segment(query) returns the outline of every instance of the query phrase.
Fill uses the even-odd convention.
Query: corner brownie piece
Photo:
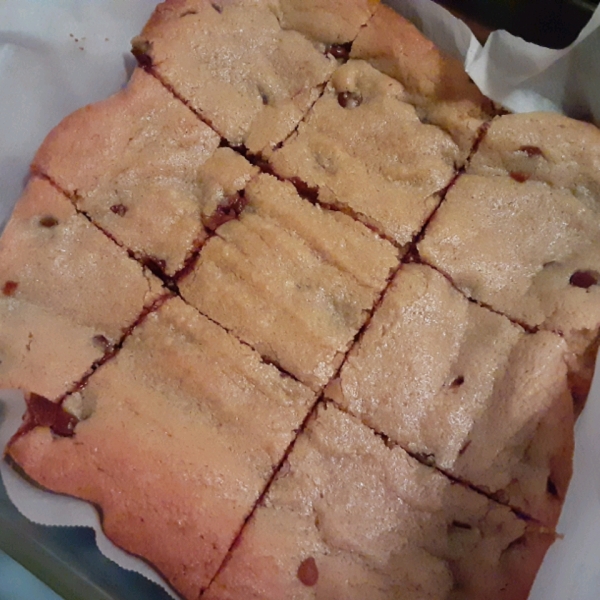
[[[319,202],[351,211],[356,217],[402,246],[406,246],[420,230],[440,201],[439,192],[449,184],[455,174],[455,165],[461,161],[459,149],[448,134],[433,125],[422,123],[414,107],[408,103],[409,95],[401,83],[373,68],[365,61],[352,60],[337,69],[323,95],[316,103],[298,130],[269,160],[277,175],[300,181],[317,195]]]
[[[342,600],[436,599],[471,600],[525,600],[552,536],[530,528],[526,522],[516,517],[510,510],[461,485],[453,484],[443,475],[411,458],[400,447],[389,447],[367,427],[331,406],[321,406],[316,418],[309,422],[264,500],[254,513],[225,566],[202,598],[209,600],[280,600],[284,598]]]
[[[370,15],[374,4],[366,0],[355,0],[345,4],[341,15],[334,10],[339,5],[319,0],[301,4],[296,0],[243,2],[196,0],[168,0],[159,5],[140,36],[133,41],[134,52],[142,64],[148,66],[233,146],[244,145],[251,153],[267,153],[290,134],[318,96],[337,64],[334,57],[326,54],[326,43],[349,43]],[[315,25],[315,14],[307,19],[308,9],[316,7],[323,19],[321,24]],[[306,35],[286,27],[305,29]]]
[[[426,265],[408,264],[401,268],[359,343],[353,347],[338,378],[326,389],[326,394],[338,404],[421,459],[515,507],[551,528],[555,526],[563,504],[572,469],[573,439],[573,402],[568,388],[566,358],[568,348],[563,339],[550,332],[527,333],[504,317],[470,302],[439,273]]]
[[[365,60],[382,72],[402,83],[409,102],[413,104],[423,121],[437,125],[449,133],[461,149],[462,163],[468,157],[478,136],[480,127],[498,113],[492,102],[483,95],[465,71],[462,62],[443,53],[411,24],[388,6],[380,5],[375,12],[373,17],[360,32],[352,45],[351,58]]]
[[[419,247],[420,256],[446,273],[465,294],[530,327],[551,330],[563,336],[569,344],[573,391],[580,407],[588,393],[594,366],[600,326],[600,233],[598,201],[600,197],[600,179],[598,175],[600,132],[594,127],[558,115],[544,114],[505,115],[494,121],[467,171],[467,175],[460,178],[431,222]]]
[[[206,237],[205,226],[219,205],[228,203],[257,170],[246,161],[229,150],[232,156],[228,162],[214,155],[227,151],[219,148],[220,137],[203,123],[152,76],[137,68],[126,88],[111,98],[76,111],[57,126],[43,143],[34,160],[33,169],[48,176],[70,195],[79,210],[83,211],[119,243],[131,250],[138,258],[154,262],[169,275],[173,275],[184,266],[186,260]],[[213,158],[220,164],[218,170],[208,164]],[[211,174],[206,183],[205,169]]]
[[[246,206],[239,218],[220,227],[216,235],[207,242],[194,269],[178,283],[182,296],[204,314],[216,321],[254,348],[264,357],[274,362],[313,389],[318,391],[333,376],[391,274],[398,264],[397,249],[343,213],[323,209],[300,198],[291,184],[282,182],[269,175],[261,175],[247,185],[245,193]]]
[[[87,373],[94,363],[110,351],[144,310],[164,292],[159,281],[134,261],[84,217],[77,214],[71,202],[44,179],[32,178],[15,208],[0,241],[0,388],[20,388],[56,400]]]
[[[257,354],[176,298],[169,300],[134,330],[117,356],[96,371],[82,390],[67,399],[62,406],[81,419],[71,437],[58,437],[47,427],[37,427],[14,438],[8,449],[9,455],[27,474],[46,488],[90,501],[101,509],[104,532],[119,546],[150,561],[185,598],[196,598],[214,575],[228,549],[316,398],[310,390],[262,362]]]

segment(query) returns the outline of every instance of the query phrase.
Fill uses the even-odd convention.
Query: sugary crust
[[[207,600],[270,599],[386,600],[394,596],[406,600],[480,600],[525,600],[544,553],[553,538],[528,530],[525,524],[507,509],[423,466],[397,447],[390,449],[364,425],[333,408],[322,408],[300,438],[262,505],[258,508],[226,566],[204,596]]]
[[[246,187],[247,207],[238,219],[220,227],[217,236],[207,243],[193,272],[179,283],[182,296],[201,311],[315,390],[320,389],[334,373],[385,285],[390,272],[398,263],[397,253],[392,245],[377,237],[365,227],[342,213],[324,210],[301,199],[291,184],[280,182],[268,175],[261,175]]]
[[[552,528],[556,525],[571,475],[573,446],[573,403],[568,388],[566,358],[568,350],[564,340],[550,332],[526,333],[503,317],[471,303],[440,274],[429,267],[409,264],[401,269],[359,343],[353,348],[337,380],[325,392],[342,407],[408,450],[447,472],[484,490]]]
[[[577,121],[555,113],[526,113],[505,115],[494,120],[482,140],[467,169],[470,174],[486,176],[506,176],[517,173],[527,180],[544,182],[555,188],[567,190],[590,209],[600,213],[600,130],[592,124]]]
[[[270,163],[280,176],[300,179],[310,187],[317,189],[320,202],[350,210],[360,219],[401,245],[407,245],[420,230],[439,202],[438,192],[448,185],[455,173],[455,164],[460,163],[460,152],[451,137],[436,127],[421,122],[413,106],[407,103],[410,96],[400,83],[376,70],[365,61],[351,60],[336,70],[324,93],[301,124],[296,134],[271,156]]]
[[[366,60],[376,68],[401,82],[419,113],[430,122],[441,127],[452,135],[462,152],[463,161],[468,156],[481,125],[492,117],[495,112],[491,102],[484,97],[466,73],[460,61],[444,54],[438,49],[411,24],[389,7],[380,4],[371,20],[361,31],[353,44],[351,57]]]
[[[45,180],[33,178],[18,203],[0,241],[0,321],[0,387],[25,389],[54,399],[63,394],[89,370],[95,360],[99,359],[115,344],[143,310],[164,292],[159,282],[82,216],[77,214],[71,203]],[[113,293],[118,288],[118,297]]]
[[[572,353],[569,361],[572,366],[576,396],[579,404],[587,393],[593,372],[593,355],[596,349],[600,322],[600,286],[593,281],[600,281],[600,231],[597,212],[590,204],[574,196],[570,190],[535,180],[519,181],[507,176],[489,177],[467,175],[460,178],[431,222],[418,250],[424,259],[444,271],[464,293],[527,325],[555,331],[564,336]],[[588,274],[590,279],[578,284],[578,273]]]
[[[60,123],[48,136],[37,153],[32,168],[48,176],[71,195],[77,206],[121,243],[142,258],[147,257],[164,262],[167,273],[172,274],[181,268],[192,249],[206,237],[200,217],[206,204],[215,204],[215,198],[199,188],[198,169],[219,146],[219,136],[203,123],[152,76],[137,68],[126,88],[111,98],[78,110]]]
[[[571,119],[555,113],[528,113],[503,116],[495,119],[483,139],[467,170],[471,174],[486,176],[512,177],[524,181],[537,181],[573,196],[587,208],[581,220],[590,220],[582,237],[587,239],[590,245],[568,258],[564,276],[569,277],[568,268],[584,267],[589,258],[597,254],[597,229],[593,226],[600,211],[600,131],[593,125]],[[592,322],[586,324],[582,330],[568,332],[570,325],[563,323],[565,316],[560,309],[553,312],[551,326],[567,334],[572,351],[570,358],[572,390],[577,402],[578,411],[582,408],[590,388],[599,340],[600,315],[592,308]],[[597,287],[587,289],[591,305],[596,297]],[[583,293],[570,290],[574,294],[583,299]],[[590,305],[586,304],[582,311],[586,313]]]
[[[189,0],[163,3],[159,6],[140,37],[134,40],[134,51],[152,64],[152,69],[234,146],[244,145],[253,153],[267,153],[289,135],[319,94],[319,87],[327,81],[337,63],[298,32],[282,29],[270,3],[226,3],[221,7],[206,0]]]
[[[71,398],[68,407],[79,403],[81,420],[71,438],[54,437],[48,428],[38,427],[16,439],[8,449],[10,457],[31,477],[50,490],[86,499],[99,507],[106,534],[120,546],[149,560],[185,598],[197,598],[216,570],[279,460],[315,398],[307,388],[288,378],[282,378],[275,368],[261,362],[260,357],[178,299],[172,298],[129,336],[118,356],[96,371],[75,401]]]
[[[379,4],[379,0],[279,0],[278,7],[282,26],[286,29],[293,29],[305,35],[310,39],[318,41],[327,45],[348,43],[355,39],[359,32],[361,27],[365,25],[371,17]]]

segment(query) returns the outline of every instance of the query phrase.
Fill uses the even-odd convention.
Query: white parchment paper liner
[[[114,93],[126,82],[132,63],[129,53],[130,39],[140,31],[157,2],[153,0],[44,0],[0,0],[0,229],[6,221],[22,189],[33,154],[51,128],[76,108]],[[439,47],[464,60],[466,69],[485,94],[512,111],[552,110],[600,123],[600,8],[572,46],[564,50],[548,50],[525,42],[505,32],[493,33],[483,48],[463,23],[429,0],[387,0],[389,4],[417,24]],[[530,600],[598,600],[600,587],[600,377],[596,377],[586,408],[576,426],[575,471],[558,529],[565,537],[552,546],[536,580]],[[123,567],[139,572],[167,588],[162,581],[145,563],[119,550],[103,535],[95,509],[79,500],[44,493],[20,478],[0,460],[0,473],[11,499],[25,516],[37,523],[52,525],[86,525],[95,528],[99,550]],[[0,425],[0,447],[4,445],[18,427],[25,406],[21,394],[3,391],[0,396],[5,416]]]

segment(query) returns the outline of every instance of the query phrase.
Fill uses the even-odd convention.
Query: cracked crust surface
[[[200,120],[153,77],[140,69],[136,69],[127,87],[111,98],[80,109],[68,117],[51,132],[37,153],[33,165],[34,170],[46,174],[71,196],[76,205],[116,240],[141,258],[150,258],[162,266],[167,274],[172,275],[184,266],[186,258],[207,237],[202,220],[210,216],[209,211],[225,199],[224,188],[236,182],[230,194],[243,188],[255,170],[239,156],[226,165],[221,158],[218,176],[212,168],[210,186],[206,184],[203,171],[205,163],[214,157],[220,142],[219,136]]]
[[[568,349],[563,339],[549,332],[527,333],[504,317],[470,302],[439,273],[430,267],[410,263],[400,270],[364,335],[351,351],[338,379],[327,387],[326,396],[409,451],[448,473],[481,489],[538,520],[551,529],[556,525],[570,479],[573,448],[573,403],[568,387],[566,358]]]
[[[233,146],[245,145],[252,153],[267,153],[291,133],[312,103],[318,98],[321,86],[327,82],[337,63],[334,58],[326,55],[322,47],[296,31],[282,29],[271,2],[237,2],[211,3],[207,0],[176,0],[160,4],[140,36],[134,40],[134,52],[151,62],[153,70]],[[301,19],[300,10],[291,10],[291,19],[296,12]]]
[[[298,178],[316,191],[320,202],[352,211],[357,217],[401,246],[407,245],[420,230],[439,202],[439,193],[455,176],[455,165],[460,161],[460,151],[450,136],[435,126],[422,123],[413,106],[407,103],[408,94],[401,83],[379,72],[364,61],[351,60],[336,70],[322,97],[318,100],[294,135],[269,160],[278,175],[288,178]]]
[[[416,108],[422,118],[442,128],[451,135],[461,150],[463,163],[469,155],[482,124],[489,121],[496,112],[490,100],[483,95],[469,78],[461,62],[443,53],[411,24],[388,6],[380,5],[372,18],[359,34],[353,44],[351,58],[365,60],[382,72],[398,80],[405,87],[409,100]]]
[[[393,246],[344,214],[319,208],[299,197],[291,184],[281,182],[268,175],[261,175],[246,187],[247,205],[239,218],[220,227],[217,235],[206,244],[194,269],[179,285],[183,297],[203,313],[216,321],[313,389],[318,390],[331,378],[387,282],[387,278],[398,263],[397,251]]]
[[[0,372],[0,388],[23,388],[54,400],[62,395],[87,372],[95,361],[103,357],[120,339],[142,311],[164,292],[159,281],[74,210],[70,201],[45,180],[34,177],[30,182],[16,207],[0,241]]]
[[[465,294],[529,326],[555,331],[564,336],[572,353],[569,358],[573,392],[580,409],[587,396],[592,378],[600,328],[600,257],[597,250],[600,244],[599,205],[600,132],[593,126],[558,115],[535,113],[500,117],[494,121],[474,156],[465,176],[461,177],[447,195],[446,201],[430,224],[418,250],[423,259],[444,271]]]
[[[118,355],[95,372],[76,399],[65,406],[79,405],[80,420],[71,438],[54,437],[47,427],[38,427],[16,439],[7,451],[28,475],[50,490],[86,499],[102,509],[103,526],[109,538],[132,553],[146,557],[186,598],[197,598],[202,588],[209,582],[289,444],[315,399],[309,389],[262,362],[258,355],[175,297],[150,314],[127,340]]]
[[[564,343],[550,330],[531,334],[467,300],[427,267],[404,266],[381,306],[378,301],[407,246],[431,215],[494,110],[454,60],[445,56],[397,14],[368,0],[166,0],[133,44],[140,66],[128,87],[115,97],[75,113],[51,134],[38,153],[34,168],[47,173],[70,194],[73,205],[60,196],[66,219],[85,231],[86,248],[67,253],[64,266],[80,287],[63,300],[50,282],[48,298],[31,282],[39,307],[18,304],[26,289],[9,268],[0,301],[15,320],[21,355],[37,352],[29,323],[39,321],[48,342],[40,366],[13,369],[28,388],[55,399],[48,387],[77,361],[90,362],[89,331],[77,321],[78,347],[70,347],[72,299],[86,301],[110,326],[121,313],[121,251],[72,208],[74,204],[139,259],[174,277],[166,283],[217,323],[211,322],[177,298],[141,319],[116,355],[92,374],[85,388],[69,396],[61,406],[82,419],[71,438],[72,418],[43,399],[30,402],[30,430],[17,438],[9,451],[32,477],[58,492],[77,495],[102,506],[107,533],[118,544],[152,562],[185,597],[195,600],[223,564],[210,598],[412,598],[520,600],[524,598],[552,536],[533,531],[513,512],[409,457],[392,439],[408,447],[423,463],[432,462],[531,513],[547,525],[555,524],[570,473],[573,417],[565,382]],[[464,176],[451,191],[420,247],[425,253],[453,210],[459,219],[437,259],[454,261],[453,243],[482,252],[481,264],[469,263],[467,278],[509,273],[508,292],[555,293],[551,277],[534,275],[545,248],[565,248],[565,264],[593,254],[597,247],[597,136],[589,127],[537,116],[496,119]],[[574,395],[586,396],[596,353],[595,262],[575,278],[581,297],[566,311],[577,327],[568,334],[568,382]],[[329,405],[304,432],[303,419],[351,350],[340,379],[326,393],[388,438]],[[538,189],[555,188],[560,210],[540,222]],[[299,441],[263,504],[256,505],[290,440]],[[157,281],[136,264],[135,286],[146,281],[149,300],[161,292]],[[481,179],[487,184],[458,209],[458,195]],[[405,273],[429,273],[420,298]],[[293,180],[286,183],[258,173],[246,154],[258,164]],[[111,347],[112,337],[94,332],[94,344]],[[229,563],[221,563],[241,528],[242,534]],[[83,261],[92,236],[104,241]],[[59,315],[51,322],[42,304],[48,300]],[[535,211],[519,195],[525,188],[539,207]],[[494,244],[500,234],[511,265]],[[577,246],[571,226],[590,242]],[[55,428],[42,427],[58,409]],[[248,529],[243,520],[256,507]],[[551,260],[541,270],[559,269]]]
[[[257,509],[227,563],[203,598],[210,600],[277,600],[281,599],[382,600],[397,597],[406,600],[479,600],[525,600],[542,558],[552,537],[528,530],[527,524],[505,508],[462,486],[451,483],[446,477],[414,460],[398,447],[390,448],[367,427],[330,405],[322,407],[299,438],[265,499]]]

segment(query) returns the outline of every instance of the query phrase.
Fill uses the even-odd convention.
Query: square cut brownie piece
[[[77,213],[69,200],[44,179],[32,178],[18,203],[0,241],[0,388],[20,388],[56,400],[85,375],[95,362],[105,356],[146,308],[165,292],[158,280],[132,259],[85,218]]]
[[[269,175],[261,175],[247,185],[245,198],[248,204],[238,219],[222,226],[203,248],[198,262],[190,274],[179,282],[180,291],[186,300],[257,350],[266,359],[274,362],[313,389],[318,391],[332,377],[399,261],[396,248],[343,213],[323,209],[300,198],[291,184],[282,182]]]
[[[48,136],[34,159],[33,168],[49,177],[71,196],[76,206],[118,242],[133,252],[139,259],[151,261],[169,275],[173,275],[184,266],[186,260],[206,237],[206,226],[219,206],[226,206],[257,170],[240,156],[227,149],[218,149],[220,137],[203,123],[152,76],[137,68],[126,88],[111,98],[77,111],[61,122]],[[217,161],[218,170],[209,163]]]
[[[421,257],[447,274],[464,293],[527,326],[555,331],[564,336],[572,352],[570,357],[572,388],[578,405],[582,406],[588,392],[594,368],[600,324],[600,167],[600,131],[591,125],[550,114],[505,115],[494,121],[473,158],[466,175],[458,180],[429,226],[419,248]]]
[[[338,378],[328,386],[325,393],[339,405],[419,458],[521,510],[549,527],[556,525],[571,475],[573,447],[573,402],[568,388],[566,358],[568,350],[564,340],[551,332],[527,333],[504,317],[469,301],[438,272],[427,266],[408,263],[399,271],[362,338],[349,355]]]
[[[133,41],[134,52],[141,64],[149,67],[234,147],[244,145],[251,153],[267,153],[291,133],[320,93],[337,64],[333,55],[327,54],[328,44],[341,44],[352,41],[376,5],[370,0],[354,0],[342,3],[338,0],[316,0],[309,2],[294,0],[244,2],[221,0],[168,0],[159,5],[140,36]],[[285,27],[297,27],[303,34]],[[309,11],[313,6],[317,11],[316,15]]]
[[[341,600],[388,600],[395,597],[404,600],[525,600],[552,536],[532,529],[510,510],[461,485],[455,484],[439,473],[413,459],[398,447],[389,447],[366,426],[331,406],[321,406],[317,416],[300,436],[264,500],[249,521],[225,566],[202,598],[206,600],[303,600],[314,599]]]
[[[318,197],[319,202],[351,212],[359,219],[402,246],[408,245],[440,202],[438,193],[449,184],[455,174],[455,166],[460,160],[460,151],[449,135],[436,126],[422,123],[413,106],[407,103],[408,96],[402,84],[379,72],[364,61],[350,60],[335,72],[323,95],[316,103],[298,130],[269,160],[276,174],[303,184]]]
[[[478,138],[480,127],[498,113],[492,102],[483,95],[464,70],[463,64],[458,60],[441,52],[430,40],[426,38],[410,23],[388,6],[380,5],[375,12],[373,17],[361,31],[352,45],[351,58],[366,60],[377,69],[400,82],[405,89],[405,100],[414,105],[422,120],[434,124],[448,132],[460,148],[462,163],[467,158]]]
[[[176,297],[167,301],[128,336],[118,355],[95,372],[81,391],[67,398],[62,407],[81,418],[70,437],[55,436],[48,427],[35,427],[16,436],[8,448],[9,455],[28,475],[48,489],[88,500],[100,508],[105,534],[118,545],[152,563],[184,598],[196,600],[215,572],[315,400],[313,392],[260,360],[259,356]]]

